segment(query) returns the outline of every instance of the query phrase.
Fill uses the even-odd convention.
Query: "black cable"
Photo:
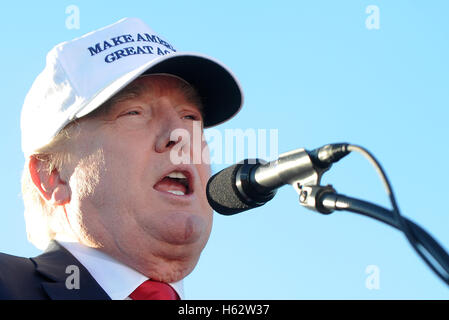
[[[354,145],[348,145],[347,148],[350,151],[357,151],[367,158],[373,165],[376,169],[381,178],[391,202],[393,208],[392,212],[399,228],[405,235],[411,245],[418,254],[426,263],[445,283],[449,285],[449,271],[439,263],[440,268],[446,272],[444,276],[430,260],[428,256],[429,254],[433,259],[433,261],[437,261],[432,255],[420,242],[415,236],[410,227],[410,225],[401,214],[395,198],[393,190],[384,170],[380,164],[370,152],[362,147]],[[421,250],[426,250],[425,252]]]
[[[371,203],[339,194],[333,193],[328,193],[323,195],[320,201],[324,202],[326,200],[334,205],[334,209],[348,211],[364,215],[385,223],[400,230],[401,229],[392,212],[392,211]],[[445,270],[449,270],[449,255],[435,239],[423,229],[421,227],[405,217],[403,217],[404,221],[410,228],[412,233],[419,243],[424,247],[437,263],[440,266]]]

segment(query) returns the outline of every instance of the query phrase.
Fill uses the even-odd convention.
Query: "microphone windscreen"
[[[236,176],[239,169],[243,164],[239,163],[229,167],[217,173],[209,179],[206,189],[207,198],[212,208],[218,213],[226,215],[231,215],[254,208],[258,205],[248,205],[240,196],[240,194],[236,186]]]

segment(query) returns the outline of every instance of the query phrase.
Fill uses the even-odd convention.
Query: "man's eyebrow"
[[[142,84],[130,84],[132,85],[126,87],[111,98],[106,103],[112,105],[125,100],[135,98],[139,96],[144,92],[145,88],[146,87]]]
[[[120,102],[130,99],[136,98],[142,94],[146,88],[143,84],[137,83],[132,83],[126,87],[113,96],[90,114],[92,117],[103,116],[110,114],[113,110],[115,105]]]
[[[138,97],[148,90],[155,90],[150,86],[146,85],[142,83],[131,83],[123,89],[113,96],[91,114],[94,118],[96,116],[103,115],[102,116],[110,114],[114,110],[114,106],[121,102],[129,99],[133,99]],[[188,84],[183,82],[179,82],[175,88],[180,91],[190,103],[194,104],[198,109],[204,118],[202,100],[195,88]]]
[[[200,112],[202,117],[204,117],[204,113],[203,104],[202,100],[199,94],[195,88],[189,84],[184,82],[180,82],[178,85],[177,89],[181,91],[184,96],[187,100],[189,102],[195,105],[196,107]]]

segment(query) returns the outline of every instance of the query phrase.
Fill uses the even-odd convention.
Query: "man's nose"
[[[162,105],[158,113],[158,132],[156,139],[155,148],[156,152],[162,153],[168,151],[178,144],[178,148],[183,149],[189,147],[190,143],[190,132],[187,124],[176,111],[172,106],[166,105]],[[187,152],[187,149],[182,151]]]

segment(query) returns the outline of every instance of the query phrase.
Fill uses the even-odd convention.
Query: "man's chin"
[[[158,239],[171,245],[191,245],[199,242],[203,242],[204,238],[208,238],[209,229],[207,223],[203,217],[186,212],[173,212],[165,215],[161,220],[157,229],[152,230],[158,234],[155,235]]]
[[[182,261],[172,261],[167,263],[163,263],[157,267],[154,267],[146,272],[141,272],[154,280],[155,280],[167,283],[173,283],[179,281],[183,279],[191,273],[195,267],[198,261],[199,257],[196,259],[191,259],[188,261],[180,262]]]

